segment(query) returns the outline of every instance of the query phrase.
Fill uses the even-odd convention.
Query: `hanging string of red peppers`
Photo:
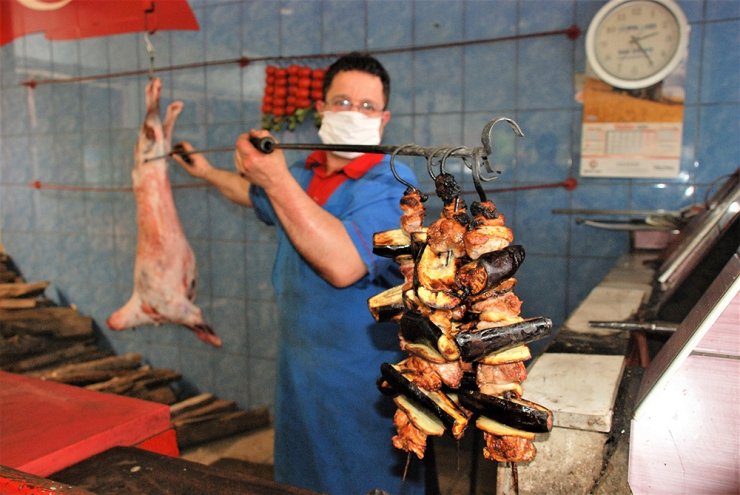
[[[292,131],[308,117],[312,113],[315,125],[319,125],[319,115],[315,108],[315,102],[322,100],[322,92],[325,69],[292,64],[287,67],[280,67],[268,64],[265,69],[265,86],[262,104],[262,128],[277,132],[284,129]]]

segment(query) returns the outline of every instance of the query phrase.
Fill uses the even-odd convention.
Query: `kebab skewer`
[[[551,430],[553,414],[544,407],[522,399],[526,369],[522,363],[531,357],[527,343],[545,337],[552,327],[548,318],[524,318],[520,316],[521,302],[513,292],[516,282],[514,275],[525,258],[522,246],[511,245],[513,234],[491,201],[472,203],[469,215],[452,176],[441,172],[435,179],[436,192],[444,204],[440,217],[427,228],[423,226],[425,212],[421,194],[413,188],[408,189],[401,200],[401,228],[376,234],[373,245],[376,254],[392,257],[398,262],[405,279],[403,284],[371,298],[367,303],[375,319],[398,321],[400,346],[410,356],[398,364],[383,363],[378,384],[381,392],[393,396],[398,408],[394,417],[397,435],[392,438],[394,446],[423,458],[427,435],[438,436],[448,431],[458,440],[472,421],[484,433],[486,458],[503,462],[519,462],[532,460],[537,452],[532,442],[536,433]]]

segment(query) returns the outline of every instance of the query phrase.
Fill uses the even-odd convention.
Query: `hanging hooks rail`
[[[519,40],[543,37],[564,35],[571,40],[576,40],[581,34],[581,29],[576,24],[564,29],[537,32],[490,38],[407,47],[400,47],[368,51],[373,55],[382,55],[438,49],[459,47],[507,41]],[[276,62],[307,59],[334,59],[347,53],[327,53],[323,54],[309,54],[290,56],[266,56],[250,58],[243,56],[232,59],[225,59],[159,67],[159,72],[168,72],[214,66],[232,65],[236,64],[243,68],[253,62]],[[32,88],[39,85],[50,84],[77,83],[96,80],[135,76],[149,73],[149,68],[103,74],[98,74],[75,77],[55,78],[23,81],[19,84]]]

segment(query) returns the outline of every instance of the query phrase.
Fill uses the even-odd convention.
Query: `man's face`
[[[365,72],[352,70],[353,71],[342,71],[336,74],[327,91],[326,100],[317,102],[316,107],[319,112],[330,111],[355,111],[360,112],[370,117],[381,117],[380,135],[382,135],[385,126],[390,119],[390,112],[384,109],[385,101],[382,83],[380,78]]]

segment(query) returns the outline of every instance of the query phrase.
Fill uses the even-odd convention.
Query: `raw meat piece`
[[[114,331],[148,324],[173,323],[182,325],[193,331],[200,340],[215,346],[221,346],[221,340],[204,320],[201,310],[194,303],[196,294],[197,272],[194,254],[184,234],[182,226],[176,211],[168,174],[167,158],[147,159],[166,156],[171,150],[172,133],[175,122],[183,106],[181,102],[173,102],[168,106],[164,121],[160,120],[159,103],[162,82],[157,78],[152,78],[146,86],[146,115],[138,137],[132,179],[137,208],[138,241],[134,272],[134,288],[130,300],[107,319],[107,326]]]

